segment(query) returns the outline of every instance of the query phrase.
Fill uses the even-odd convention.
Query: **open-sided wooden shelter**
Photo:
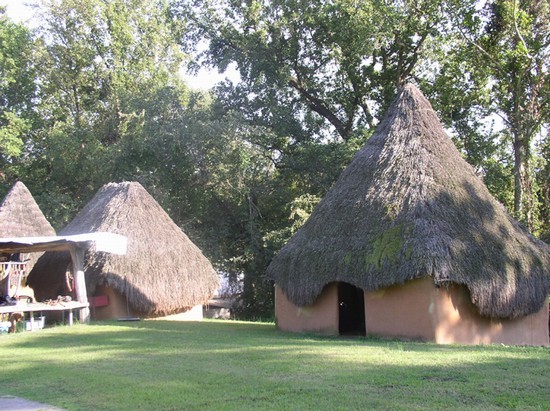
[[[218,285],[218,278],[210,262],[183,232],[145,189],[137,182],[109,183],[101,188],[94,197],[59,234],[67,235],[82,232],[106,231],[127,236],[127,252],[125,256],[97,253],[85,256],[85,272],[87,288],[90,298],[92,318],[102,319],[111,318],[154,317],[186,313],[195,319],[202,318],[202,305],[212,296]],[[38,298],[51,298],[67,292],[66,272],[70,260],[68,254],[51,252],[41,257],[30,274],[28,280]]]
[[[524,230],[491,195],[472,167],[467,164],[444,131],[431,105],[414,85],[408,84],[403,87],[375,133],[358,153],[303,226],[277,254],[268,268],[268,274],[276,283],[276,322],[281,330],[335,334],[347,332],[434,341],[438,343],[491,343],[548,345],[548,297],[550,286],[550,247]]]
[[[35,312],[69,312],[68,324],[72,325],[73,311],[78,309],[80,321],[89,322],[89,306],[83,269],[85,251],[91,254],[96,252],[111,253],[122,255],[126,253],[127,242],[125,236],[109,233],[96,232],[94,233],[82,233],[77,235],[63,236],[45,236],[0,238],[0,253],[30,253],[50,251],[63,251],[67,253],[71,262],[72,274],[74,281],[74,299],[59,299],[45,303],[23,300],[11,305],[0,306],[0,314],[25,313],[30,313],[31,331]]]

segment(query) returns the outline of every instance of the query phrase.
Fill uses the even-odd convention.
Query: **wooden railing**
[[[0,291],[4,295],[14,294],[14,293],[10,293],[10,288],[15,288],[15,294],[16,295],[20,286],[22,278],[26,276],[27,272],[27,262],[8,261],[6,262],[0,262],[0,281],[4,281],[4,289]],[[9,279],[6,281],[5,279]]]

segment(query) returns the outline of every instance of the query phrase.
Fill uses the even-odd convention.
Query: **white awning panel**
[[[69,250],[71,246],[75,246],[85,248],[93,247],[95,251],[107,252],[122,255],[126,254],[127,248],[127,237],[113,233],[99,232],[94,233],[85,233],[76,235],[60,236],[26,237],[0,238],[0,253],[32,252]]]

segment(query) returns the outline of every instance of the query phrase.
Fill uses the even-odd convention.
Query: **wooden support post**
[[[87,295],[84,272],[83,270],[84,264],[84,257],[85,249],[75,245],[71,245],[70,250],[73,266],[73,272],[75,283],[75,287],[76,297],[79,302],[86,303],[88,302]],[[90,321],[90,311],[88,307],[80,309],[80,321],[83,321],[87,323]]]
[[[10,275],[11,265],[9,261],[5,262],[1,262],[0,265],[0,283],[4,282],[3,283],[3,285],[2,296],[7,295],[9,295],[10,281]]]

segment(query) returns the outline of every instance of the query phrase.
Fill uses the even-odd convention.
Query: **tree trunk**
[[[517,220],[525,224],[529,230],[533,230],[534,226],[534,204],[531,180],[529,169],[529,160],[528,151],[525,143],[525,139],[517,133],[515,133],[514,140],[514,215]]]
[[[75,124],[77,128],[80,128],[81,124],[80,118],[81,120],[80,106],[79,97],[77,88],[76,84],[73,84],[72,87],[75,109]]]

